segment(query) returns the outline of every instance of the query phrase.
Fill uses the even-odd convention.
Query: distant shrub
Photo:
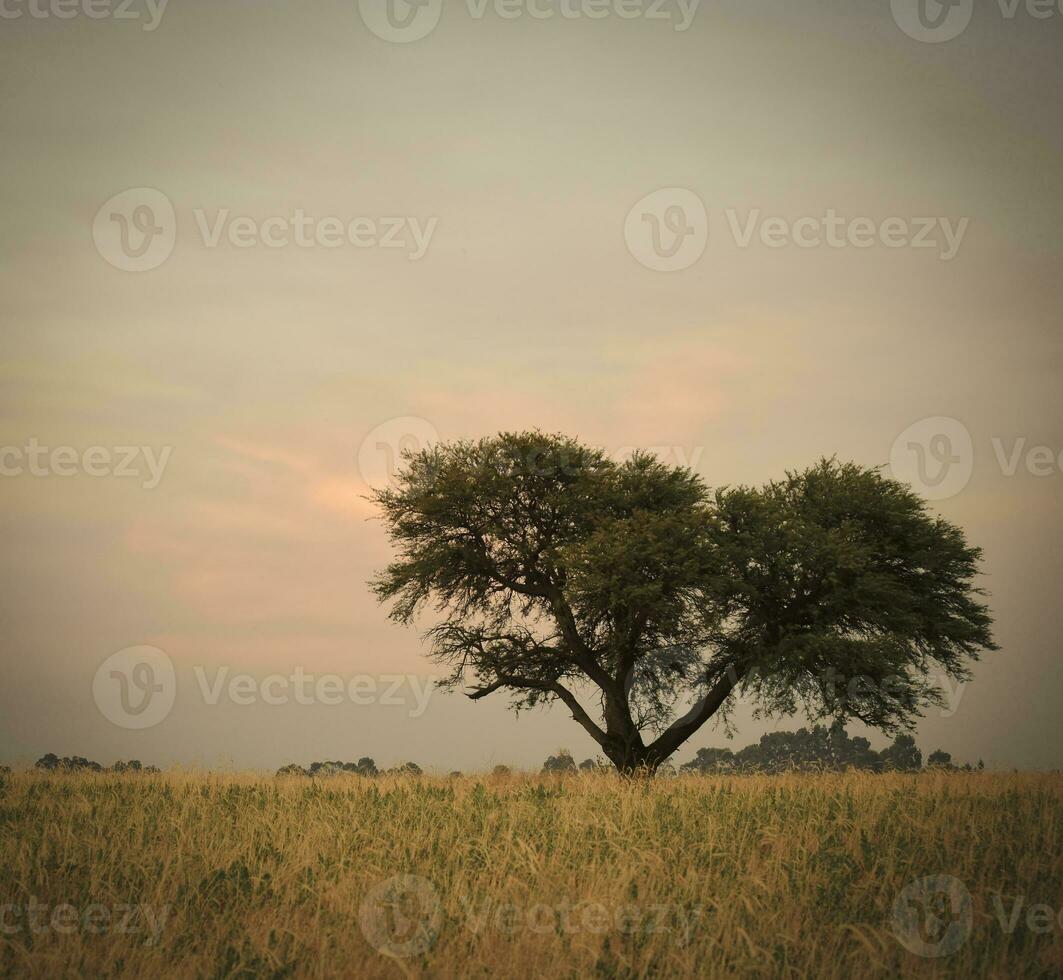
[[[892,744],[880,753],[880,758],[884,769],[903,772],[910,771],[917,771],[922,768],[922,754],[916,745],[913,737],[908,734],[899,734]]]
[[[128,762],[117,761],[108,771],[119,773],[123,772],[147,774],[156,774],[160,772],[158,768],[151,765],[145,766],[138,760],[132,760]]]
[[[704,773],[712,773],[733,772],[736,767],[735,756],[731,749],[726,748],[707,747],[699,749],[694,759],[688,762],[681,767],[683,771],[694,771]]]
[[[561,774],[577,772],[577,768],[573,758],[569,751],[565,749],[561,749],[556,756],[550,756],[543,765],[542,773],[554,773]]]
[[[349,764],[344,767],[345,771],[353,771],[360,775],[371,776],[377,775],[378,771],[375,763],[373,759],[369,757],[363,757],[351,768]]]
[[[931,753],[927,759],[927,768],[953,769],[957,768],[953,764],[951,754],[945,751],[939,749]]]
[[[81,757],[66,757],[60,758],[49,752],[35,763],[35,768],[53,772],[69,772],[86,770],[91,771],[102,772],[103,768],[100,764]]]

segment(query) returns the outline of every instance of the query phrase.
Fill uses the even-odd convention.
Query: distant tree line
[[[875,772],[891,771],[914,772],[923,769],[923,755],[911,735],[900,733],[888,747],[879,752],[872,749],[867,738],[849,736],[842,724],[836,723],[830,727],[819,725],[794,732],[781,731],[764,734],[759,742],[735,752],[727,748],[704,748],[699,750],[694,758],[681,767],[682,772],[737,773],[774,773],[788,771],[824,771],[854,769]],[[936,750],[927,757],[926,768],[957,770],[948,751]],[[984,769],[984,763],[979,759],[976,769]],[[961,768],[969,771],[975,768],[968,764]]]
[[[48,753],[35,762],[35,768],[51,772],[69,773],[82,771],[124,773],[126,772],[152,774],[160,771],[157,767],[149,765],[145,766],[138,760],[133,760],[126,762],[119,760],[110,767],[105,767],[97,762],[78,756],[61,758],[52,753]]]
[[[775,773],[795,771],[836,771],[852,769],[874,772],[914,772],[924,769],[922,753],[911,735],[899,734],[891,744],[880,752],[872,749],[867,738],[849,736],[842,724],[836,723],[829,727],[819,725],[794,732],[781,731],[765,734],[759,742],[735,752],[728,748],[707,747],[699,750],[694,758],[679,768],[680,773]],[[587,759],[578,765],[568,750],[562,749],[546,759],[542,769],[543,774],[569,774],[611,769],[603,760]],[[936,750],[927,757],[926,769],[968,770],[985,768],[981,760],[973,768],[970,763],[958,768],[947,751]]]
[[[866,738],[849,736],[841,722],[829,727],[818,725],[793,732],[781,731],[764,734],[758,742],[735,752],[728,748],[705,747],[699,750],[693,759],[679,767],[679,773],[774,773],[794,771],[836,771],[852,769],[874,772],[915,772],[924,769],[923,756],[911,735],[901,734],[885,749],[875,752]],[[424,771],[415,763],[409,761],[381,772],[371,757],[363,757],[356,762],[328,761],[311,763],[308,767],[291,764],[280,768],[275,775],[282,777],[327,777],[345,774],[367,777],[382,775],[420,776]],[[138,760],[118,761],[108,768],[81,756],[61,757],[49,752],[35,763],[35,769],[58,773],[90,772],[109,773],[159,773],[158,767],[143,764]],[[542,769],[543,774],[569,774],[611,771],[612,767],[606,760],[588,758],[578,764],[568,750],[562,749],[546,759]],[[958,771],[982,770],[985,765],[980,759],[975,767],[954,765],[951,754],[940,749],[928,754],[925,768]],[[503,778],[511,773],[510,767],[497,764],[491,774]],[[0,765],[0,775],[10,774],[10,767]],[[451,777],[461,776],[461,771],[453,771]]]
[[[369,777],[380,775],[409,775],[418,776],[422,774],[422,770],[416,763],[407,762],[382,772],[378,769],[373,759],[369,757],[363,757],[357,763],[336,761],[314,762],[306,768],[293,764],[285,766],[277,771],[276,776],[301,777],[326,777],[347,774]]]

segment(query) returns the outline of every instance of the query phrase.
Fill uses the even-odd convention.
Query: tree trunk
[[[660,760],[654,760],[650,752],[642,746],[629,745],[619,746],[612,749],[606,749],[606,754],[620,775],[626,778],[645,778],[652,777],[660,764]]]
[[[645,775],[652,775],[660,762],[651,762],[650,753],[632,719],[625,692],[619,689],[606,691],[604,707],[604,718],[606,725],[606,740],[602,749],[620,774],[629,778]]]

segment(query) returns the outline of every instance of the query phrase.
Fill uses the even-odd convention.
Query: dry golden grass
[[[0,778],[0,972],[25,977],[669,977],[1057,977],[1063,975],[1063,857],[1063,777],[1056,775],[950,774],[696,777],[629,783],[608,776],[282,780],[255,775],[49,776],[26,773]],[[909,881],[932,875],[952,875],[973,897],[973,926],[952,955],[928,959],[909,952],[891,932],[893,902]],[[1036,902],[1052,906],[1054,929],[1035,932],[1025,915]],[[1001,926],[997,905],[1010,917],[1017,895],[1025,899],[1012,933]],[[139,912],[120,930],[124,906],[147,906],[152,917]]]

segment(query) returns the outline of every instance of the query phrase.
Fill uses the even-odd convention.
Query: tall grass
[[[610,776],[288,780],[256,775],[59,776],[17,773],[0,780],[0,969],[5,975],[33,977],[685,977],[1063,977],[1063,776],[1046,774],[964,774],[701,777],[625,782]],[[949,956],[927,957],[910,952],[894,934],[893,904],[908,883],[935,874],[955,877],[972,896],[973,918]],[[1027,920],[1030,905],[1049,904],[1055,928],[1043,931],[1044,913]],[[929,918],[922,938],[933,943],[942,933]]]

